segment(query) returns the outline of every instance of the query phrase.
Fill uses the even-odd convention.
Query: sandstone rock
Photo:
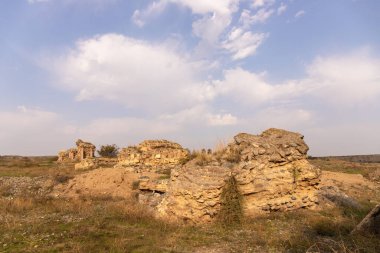
[[[122,149],[118,156],[119,163],[115,166],[120,167],[135,167],[137,171],[142,170],[163,171],[163,170],[172,168],[178,165],[189,156],[189,152],[181,147],[179,144],[165,140],[146,140],[141,143],[137,146],[133,146]]]
[[[203,166],[205,167],[189,165],[181,168],[172,170],[171,176],[166,195],[163,200],[158,206],[157,209],[160,215],[167,216],[196,223],[211,221],[216,215],[220,208],[220,196],[226,180],[231,176],[231,172],[228,168],[224,168],[219,166]]]
[[[150,180],[150,178],[144,177],[143,177],[139,179],[139,190],[144,191],[157,192],[161,193],[165,193],[167,190],[168,183],[169,181],[168,179],[154,180]]]
[[[223,187],[230,178],[234,176],[239,191],[242,197],[242,208],[245,215],[252,216],[273,211],[285,211],[300,208],[314,208],[318,203],[317,191],[320,180],[320,170],[312,166],[306,159],[308,147],[303,140],[303,135],[278,129],[265,130],[261,135],[239,134],[234,137],[234,141],[223,150],[206,157],[202,154],[198,157],[181,168],[172,171],[166,194],[157,209],[161,216],[174,217],[195,223],[211,221],[218,213],[221,207],[221,195]]]
[[[80,162],[76,164],[75,165],[75,170],[85,170],[96,169],[98,167],[98,163],[96,159],[94,158],[88,158],[84,159]]]

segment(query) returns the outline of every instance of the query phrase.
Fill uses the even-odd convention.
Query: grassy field
[[[360,174],[369,179],[371,178],[371,174],[373,174],[376,170],[380,170],[380,163],[359,163],[353,162],[334,159],[310,159],[309,161],[314,165],[322,169],[323,170],[336,172],[340,172],[352,174]]]
[[[20,177],[25,176],[30,177],[49,176],[53,176],[58,174],[73,175],[77,174],[74,169],[74,163],[60,164],[56,162],[57,158],[56,156],[46,156],[32,157],[10,156],[0,156],[0,177],[7,177],[5,176],[14,177]]]
[[[57,199],[46,196],[39,196],[27,192],[22,196],[14,197],[3,193],[0,186],[0,252],[206,252],[343,252],[380,252],[380,238],[372,236],[350,235],[350,232],[374,205],[368,202],[367,195],[363,192],[363,199],[357,199],[362,204],[362,208],[356,209],[345,207],[337,207],[327,210],[312,211],[308,210],[301,210],[285,213],[274,213],[253,219],[243,217],[240,223],[218,223],[201,226],[193,226],[181,224],[174,224],[154,218],[147,208],[138,204],[135,200],[123,200],[104,197],[98,198],[87,196],[74,200]],[[51,161],[51,167],[36,166],[22,167],[2,165],[0,169],[2,175],[26,176],[56,175],[57,171],[56,165]],[[331,168],[340,167],[329,164]]]

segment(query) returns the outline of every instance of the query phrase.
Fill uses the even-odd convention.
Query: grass
[[[375,236],[349,235],[351,231],[375,204],[368,201],[366,193],[358,200],[362,205],[361,209],[344,206],[318,211],[306,210],[302,209],[286,213],[273,213],[254,218],[243,217],[239,211],[241,208],[240,195],[232,177],[223,192],[223,206],[221,215],[227,220],[221,223],[193,226],[169,222],[155,218],[153,213],[133,199],[124,199],[90,196],[67,200],[34,195],[28,192],[19,197],[12,197],[6,187],[0,188],[0,252],[166,252],[321,252],[380,252],[380,238]],[[60,172],[55,181],[57,183],[64,183],[68,180],[63,172],[69,169],[62,168],[62,172],[56,167],[48,168],[44,171],[37,165],[30,168],[32,175],[55,175]],[[14,171],[21,168],[12,167]],[[379,197],[374,201],[380,201]]]
[[[380,168],[380,164],[378,163],[358,163],[345,161],[341,160],[325,159],[310,159],[309,162],[323,170],[329,171],[346,173],[351,174],[360,174],[367,178],[367,179],[370,178],[371,173],[373,173],[378,169]]]
[[[305,252],[309,249],[320,249],[312,252],[380,252],[380,238],[373,237],[351,236],[349,233],[364,215],[365,212],[354,212],[337,208],[323,212],[302,210],[286,213],[276,213],[256,218],[241,218],[240,226],[221,226],[217,223],[196,227],[169,223],[155,218],[145,207],[138,204],[132,200],[121,200],[106,198],[85,198],[67,201],[63,199],[35,198],[29,196],[29,198],[0,199],[0,252],[190,252],[205,248],[209,253],[214,249],[221,249],[225,252]]]
[[[57,157],[53,156],[31,157],[7,156],[0,156],[0,177],[24,177],[22,176],[31,177],[50,176],[55,177],[58,175],[72,176],[81,172],[79,172],[74,170],[74,163],[65,163],[61,164],[56,162]]]

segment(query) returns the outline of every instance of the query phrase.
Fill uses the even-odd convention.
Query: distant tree
[[[102,145],[98,151],[96,152],[102,157],[106,157],[110,158],[117,157],[117,155],[119,151],[119,147],[116,146],[118,145],[113,144],[111,145]]]

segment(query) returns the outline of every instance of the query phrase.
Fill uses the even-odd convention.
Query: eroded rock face
[[[172,170],[171,174],[171,178],[167,188],[167,194],[157,208],[159,215],[173,217],[182,220],[198,223],[211,221],[217,214],[221,206],[220,199],[223,187],[228,179],[231,175],[231,170],[227,168],[219,166],[197,166],[190,163],[181,168]]]
[[[306,159],[308,148],[300,134],[278,129],[268,129],[260,135],[239,134],[234,137],[234,141],[221,151],[194,159],[181,168],[172,171],[166,194],[157,208],[161,216],[175,217],[195,223],[211,221],[217,215],[221,207],[221,192],[230,176],[235,178],[239,191],[242,196],[241,206],[245,215],[253,216],[263,213],[274,211],[285,211],[300,208],[312,208],[318,204],[317,191],[320,180],[320,171],[309,163]]]
[[[301,208],[312,208],[318,203],[317,190],[320,179],[320,171],[307,161],[307,155],[308,147],[300,134],[278,129],[268,129],[258,136],[246,134],[239,134],[234,137],[234,142],[228,146],[224,156],[228,155],[234,152],[240,155],[239,164],[232,169],[238,184],[240,192],[243,196],[243,207],[246,214],[254,215],[258,213],[273,211],[283,211]]]
[[[119,152],[118,158],[119,162],[116,166],[119,167],[132,167],[137,171],[141,170],[145,170],[158,171],[172,168],[178,165],[189,156],[189,152],[181,147],[183,146],[176,143],[165,140],[146,140],[141,143],[137,146],[135,146],[124,148]]]
[[[80,162],[75,164],[75,170],[87,170],[94,169],[98,168],[98,161],[94,158],[87,158],[80,161]]]

